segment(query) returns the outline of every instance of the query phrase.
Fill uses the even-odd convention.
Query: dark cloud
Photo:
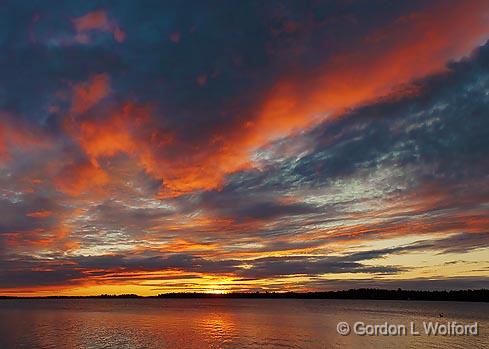
[[[455,234],[446,238],[436,239],[438,240],[421,241],[408,246],[408,250],[416,250],[431,249],[437,251],[442,254],[449,253],[466,253],[473,250],[488,248],[489,242],[489,233],[484,232],[482,233],[463,233]]]
[[[157,223],[166,217],[173,215],[175,211],[170,208],[158,207],[133,207],[127,206],[122,202],[114,200],[108,200],[91,208],[88,213],[88,216],[92,217],[90,223],[100,227],[119,229],[122,227],[126,229],[143,229],[151,226]]]
[[[384,274],[396,274],[404,268],[393,266],[367,266],[357,262],[355,258],[348,257],[271,257],[254,260],[250,262],[251,267],[240,272],[237,274],[245,277],[268,278],[292,275],[315,276],[313,275],[344,273],[361,273]]]
[[[2,218],[0,222],[0,234],[4,233],[29,232],[35,229],[55,227],[59,219],[55,216],[63,213],[63,209],[51,198],[28,194],[24,194],[10,199],[0,199],[0,215]]]
[[[349,258],[360,261],[381,258],[394,254],[427,251],[434,251],[440,254],[455,253],[467,253],[474,250],[487,248],[489,240],[489,233],[458,233],[445,238],[441,238],[428,240],[422,240],[409,244],[395,247],[357,252],[349,255]]]
[[[28,256],[18,256],[0,260],[1,267],[0,272],[0,287],[5,288],[41,287],[57,285],[76,284],[82,281],[86,276],[79,270],[68,264],[58,263],[52,263],[52,261],[33,258]]]
[[[211,191],[203,194],[198,205],[217,215],[233,219],[237,221],[253,219],[260,219],[267,220],[287,216],[294,216],[312,214],[319,212],[319,208],[315,206],[300,202],[296,203],[292,202],[289,203],[285,201],[281,202],[272,196],[267,200],[266,195],[259,196],[251,191],[247,193],[228,190],[222,191]]]
[[[132,278],[125,273],[179,271],[186,273],[191,273],[223,275],[234,275],[240,278],[253,278],[257,280],[285,276],[300,275],[309,277],[324,274],[353,273],[368,273],[384,275],[396,274],[404,269],[400,266],[370,266],[357,262],[366,258],[358,258],[354,255],[337,257],[322,256],[310,257],[297,256],[277,257],[269,257],[243,261],[233,259],[213,260],[186,254],[173,254],[165,256],[157,255],[150,256],[134,255],[111,255],[68,257],[57,257],[48,259],[34,258],[19,256],[2,261],[2,267],[0,287],[9,288],[17,286],[58,285],[82,283],[86,279],[90,277],[103,277],[106,281]],[[36,266],[36,270],[26,270],[31,266]],[[175,279],[179,279],[178,274]],[[168,277],[163,279],[172,279]]]

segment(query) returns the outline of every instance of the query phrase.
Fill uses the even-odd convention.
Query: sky
[[[489,3],[484,0],[389,1],[385,0],[307,1],[6,1],[0,14],[0,295],[85,295],[134,293],[145,296],[168,292],[309,291],[370,287],[425,289],[489,288],[489,43]]]

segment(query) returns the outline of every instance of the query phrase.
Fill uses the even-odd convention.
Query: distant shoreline
[[[349,299],[378,300],[399,300],[442,301],[486,302],[489,302],[489,289],[465,290],[435,291],[401,290],[403,289],[392,290],[384,289],[349,289],[351,290],[333,291],[307,292],[239,292],[219,294],[190,292],[172,293],[160,294],[156,296],[141,296],[134,294],[111,295],[105,294],[94,296],[25,296],[21,297],[15,296],[0,296],[0,299],[89,299],[150,299],[154,298],[169,299],[194,299],[198,298],[215,299]]]

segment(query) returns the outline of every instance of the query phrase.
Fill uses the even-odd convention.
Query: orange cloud
[[[110,93],[109,79],[106,74],[99,74],[91,77],[89,81],[75,85],[73,91],[73,100],[72,105],[71,112],[77,114],[82,113],[88,110],[99,102]]]
[[[64,167],[62,170],[54,180],[55,185],[58,190],[72,196],[77,196],[87,191],[91,191],[99,188],[108,182],[109,180],[108,176],[104,170],[97,166],[89,162],[84,162],[82,163],[69,165]]]
[[[105,11],[99,10],[100,11],[91,12],[81,17],[77,18],[73,20],[75,27],[77,31],[84,31],[96,29],[105,29],[108,25],[108,21],[107,16]]]
[[[150,112],[150,108],[130,103],[126,103],[121,106],[113,109],[96,118],[85,117],[76,119],[70,119],[65,122],[65,129],[76,140],[87,156],[94,167],[101,171],[100,158],[108,158],[123,153],[133,157],[146,172],[154,177],[164,181],[165,187],[161,193],[161,197],[170,197],[201,189],[213,189],[220,182],[224,173],[229,173],[244,168],[249,165],[242,157],[236,156],[236,152],[225,148],[219,148],[222,141],[216,139],[216,143],[211,152],[206,152],[204,148],[194,151],[187,146],[179,144],[174,138],[171,132],[163,129],[153,122]],[[68,192],[76,195],[82,191],[69,189]],[[177,155],[170,149],[179,149]]]
[[[150,109],[147,107],[136,105],[132,103],[125,103],[119,108],[113,109],[106,117],[95,120],[84,119],[79,123],[78,138],[82,147],[92,160],[102,157],[109,157],[115,155],[120,152],[136,155],[144,166],[151,170],[153,160],[151,160],[152,152],[157,150],[169,140],[163,139],[168,136],[162,131],[158,131],[157,127],[151,122]]]
[[[96,188],[110,182],[109,176],[100,164],[100,158],[109,158],[120,153],[127,154],[136,160],[138,165],[156,177],[161,177],[161,168],[155,156],[168,141],[170,136],[157,128],[152,124],[149,114],[149,108],[131,103],[127,103],[110,110],[105,114],[95,118],[85,117],[67,119],[64,125],[65,129],[78,143],[86,155],[89,161],[80,165],[73,165],[66,168],[60,176],[57,187],[62,191],[74,195],[79,195],[92,187]],[[94,176],[94,180],[84,180],[88,176]],[[94,85],[89,83],[90,89]]]
[[[5,142],[5,125],[4,127],[1,123],[0,125],[0,160],[7,157],[7,146]]]
[[[49,142],[47,136],[39,132],[30,128],[23,124],[18,122],[11,116],[0,112],[0,118],[5,119],[0,121],[0,160],[7,160],[10,158],[12,149],[16,148],[25,149],[32,147],[38,147],[43,148],[49,145]]]
[[[110,157],[120,153],[124,153],[132,155],[136,155],[144,166],[150,169],[154,166],[152,158],[152,145],[157,147],[163,142],[162,137],[151,123],[148,107],[138,106],[132,103],[128,103],[109,111],[103,117],[95,118],[83,118],[66,123],[66,127],[69,132],[78,142],[90,159],[92,163],[97,164],[97,159],[103,157]]]
[[[77,32],[76,40],[81,43],[85,43],[89,42],[88,32],[95,30],[102,31],[113,33],[112,34],[114,38],[117,42],[123,42],[125,39],[125,34],[123,30],[114,22],[109,20],[107,16],[106,11],[102,10],[97,10],[99,11],[90,12],[83,16],[73,19],[73,22],[75,29]]]
[[[65,122],[65,129],[79,144],[89,159],[96,172],[103,171],[99,164],[99,158],[111,157],[120,153],[127,154],[137,159],[138,164],[151,175],[165,182],[165,187],[161,194],[162,197],[175,196],[195,190],[215,188],[222,178],[223,174],[245,168],[248,164],[242,157],[236,156],[236,152],[228,149],[223,138],[216,138],[211,152],[206,152],[204,148],[196,151],[182,145],[181,153],[186,156],[175,156],[170,154],[169,147],[180,148],[174,141],[172,133],[153,123],[149,107],[142,106],[127,102],[120,107],[114,108],[95,118],[86,117],[68,118]],[[107,96],[110,91],[108,75],[102,74],[91,77],[88,81],[74,86],[73,93],[72,114],[76,115],[87,111]],[[59,187],[63,191],[76,195],[88,188],[90,182],[83,182],[74,184],[74,188],[68,188],[66,178]],[[109,178],[105,176],[98,176],[100,185],[108,182]],[[82,191],[78,190],[80,184],[84,187]],[[79,180],[76,176],[75,183]]]
[[[40,210],[42,211],[37,211],[28,213],[27,215],[28,217],[39,218],[46,218],[51,216],[55,213],[54,212],[45,210]]]

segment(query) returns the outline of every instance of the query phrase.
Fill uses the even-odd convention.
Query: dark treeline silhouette
[[[118,295],[100,294],[102,295],[84,296],[25,296],[21,297],[13,296],[0,296],[0,299],[85,299],[83,298],[92,299],[100,299],[125,298],[145,298],[147,297],[143,297],[136,294],[122,294]]]
[[[200,293],[193,292],[159,294],[158,296],[154,296],[144,297],[133,294],[112,295],[104,294],[97,296],[62,296],[28,297],[0,296],[0,299],[15,299],[20,298],[25,299],[79,299],[83,298],[110,299],[133,298],[227,298],[270,299],[284,299],[288,298],[303,299],[360,299],[383,300],[419,300],[442,301],[459,301],[482,302],[489,302],[489,289],[465,290],[435,291],[403,290],[399,289],[395,290],[367,288],[337,291],[309,292],[302,293],[292,292],[240,292],[220,294]]]
[[[443,301],[460,301],[489,302],[489,289],[467,290],[433,291],[403,290],[401,289],[394,290],[361,288],[363,289],[354,289],[338,291],[309,292],[303,293],[290,292],[240,293],[215,294],[197,293],[169,293],[157,295],[160,298],[279,298],[314,299],[361,299],[384,300],[420,300]]]

